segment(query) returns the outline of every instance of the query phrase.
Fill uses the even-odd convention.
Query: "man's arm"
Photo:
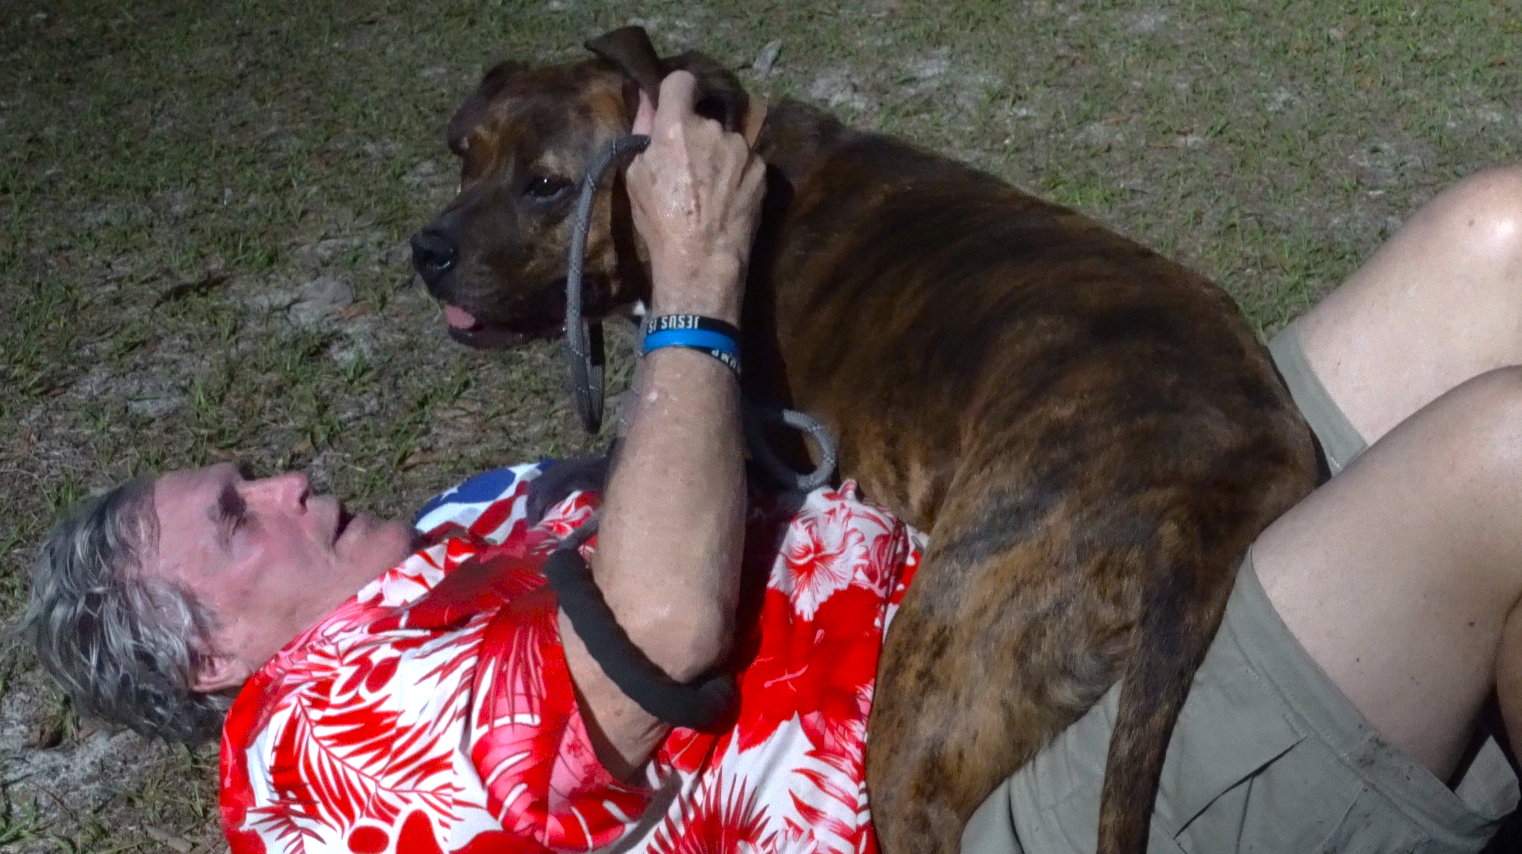
[[[727,367],[708,355],[680,348],[664,348],[645,357],[635,376],[637,399],[627,438],[608,484],[593,571],[606,601],[634,643],[673,678],[685,682],[718,664],[727,655],[737,603],[745,496],[738,382]],[[695,313],[738,324],[745,272],[764,188],[764,166],[740,137],[693,113],[695,79],[680,71],[664,80],[658,112],[643,98],[634,131],[652,134],[652,146],[629,167],[627,180],[636,227],[650,249],[654,314]],[[591,658],[562,611],[560,622],[566,657],[604,766],[625,778],[645,762],[668,728],[621,693]]]

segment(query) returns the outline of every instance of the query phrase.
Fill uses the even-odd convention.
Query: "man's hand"
[[[642,358],[635,376],[636,405],[625,442],[609,480],[592,571],[620,626],[651,661],[679,681],[688,681],[727,660],[736,619],[745,508],[745,483],[739,387],[731,370],[707,354],[671,346]],[[695,78],[679,71],[662,82],[659,111],[644,98],[633,130],[652,135],[652,145],[629,167],[627,181],[636,226],[650,249],[654,313],[695,313],[738,324],[744,276],[764,188],[764,164],[750,152],[743,139],[694,114]],[[566,658],[600,761],[619,778],[631,779],[670,729],[629,699],[600,668],[562,612],[560,622]]]
[[[662,81],[658,110],[643,92],[632,132],[651,135],[651,144],[627,169],[627,185],[635,227],[649,248],[653,283],[652,309],[655,314],[693,313],[717,318],[738,325],[743,293],[743,282],[765,187],[765,167],[739,134],[726,132],[717,122],[697,116],[693,110],[697,98],[696,79],[688,72],[676,71]]]

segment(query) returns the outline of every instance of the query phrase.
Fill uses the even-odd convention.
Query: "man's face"
[[[207,691],[235,687],[295,637],[364,585],[408,556],[413,532],[405,523],[380,521],[363,514],[350,516],[335,497],[310,495],[307,477],[297,472],[256,480],[245,479],[233,465],[225,464],[204,469],[174,472],[160,477],[153,488],[159,533],[157,545],[143,571],[188,589],[210,610],[216,624],[210,628],[214,652],[229,660],[214,663],[197,690]]]

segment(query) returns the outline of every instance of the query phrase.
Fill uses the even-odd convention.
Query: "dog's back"
[[[868,494],[930,533],[930,550],[887,639],[870,726],[869,789],[883,846],[892,853],[956,850],[963,821],[989,791],[1122,678],[1126,681],[1108,765],[1099,851],[1142,851],[1164,748],[1196,667],[1214,635],[1241,556],[1259,531],[1313,487],[1316,466],[1309,435],[1258,340],[1227,295],[1207,280],[1067,209],[1030,197],[984,174],[886,137],[850,131],[815,109],[786,101],[771,111],[760,152],[781,174],[786,210],[758,250],[757,301],[770,303],[787,389],[796,404],[818,415],[841,436],[843,474],[861,481]]]

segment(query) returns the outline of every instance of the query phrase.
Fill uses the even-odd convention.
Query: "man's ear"
[[[526,66],[520,62],[504,61],[494,66],[485,73],[479,85],[450,120],[446,133],[446,142],[451,151],[458,156],[464,156],[468,138],[483,121],[490,105],[501,93],[513,75],[525,70]]]
[[[631,26],[612,31],[585,43],[586,48],[622,73],[633,85],[626,94],[630,117],[634,114],[638,91],[644,91],[656,103],[661,80],[673,70],[687,70],[697,78],[696,113],[720,122],[728,131],[741,132],[748,107],[748,96],[734,74],[707,55],[691,51],[672,57],[659,58],[644,28]]]
[[[223,654],[197,656],[196,671],[192,680],[192,690],[198,693],[207,694],[216,693],[240,687],[252,676],[253,672],[244,662],[232,656]]]

